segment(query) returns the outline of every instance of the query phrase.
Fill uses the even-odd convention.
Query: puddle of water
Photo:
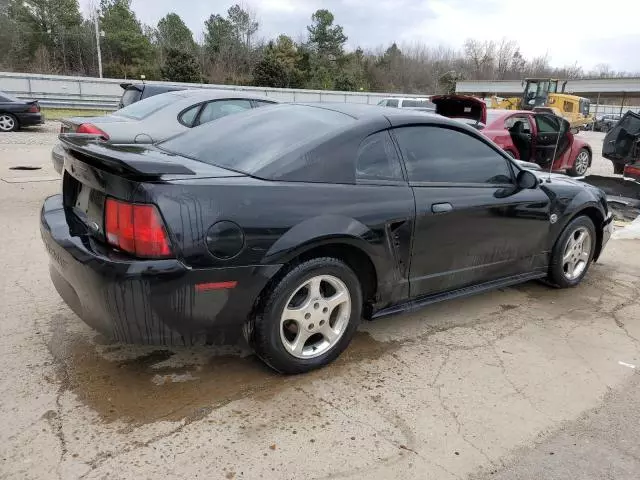
[[[256,399],[267,400],[284,389],[299,383],[341,374],[355,362],[378,358],[396,345],[388,342],[377,342],[368,333],[358,332],[349,347],[336,362],[327,368],[300,376],[283,376],[274,372],[254,356],[242,357],[234,355],[212,356],[203,349],[158,349],[135,356],[137,347],[123,346],[111,346],[101,347],[80,337],[67,334],[63,339],[54,332],[50,348],[59,366],[62,388],[76,394],[78,399],[98,413],[106,423],[121,420],[135,425],[159,421],[199,420],[215,409],[232,401],[251,396]],[[190,358],[189,352],[193,358],[205,358],[202,363],[165,366],[177,357]],[[118,360],[104,358],[114,352],[123,353],[130,358]]]

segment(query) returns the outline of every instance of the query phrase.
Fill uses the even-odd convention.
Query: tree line
[[[77,0],[0,0],[0,70],[86,76],[98,76],[96,29],[97,21],[105,78],[141,78],[172,81],[354,91],[374,91],[430,94],[452,92],[458,80],[512,80],[535,76],[550,76],[562,78],[629,76],[624,72],[615,72],[607,65],[599,65],[591,71],[585,71],[577,64],[561,68],[551,68],[549,56],[524,58],[516,41],[505,39],[499,42],[467,39],[462,49],[418,43],[384,46],[374,49],[346,49],[348,37],[329,10],[321,9],[311,14],[305,37],[295,40],[285,34],[266,40],[260,37],[260,21],[252,11],[236,4],[225,12],[211,14],[204,22],[202,35],[197,39],[177,13],[168,13],[154,27],[141,23],[131,7],[131,0],[101,0],[90,18],[82,17]]]

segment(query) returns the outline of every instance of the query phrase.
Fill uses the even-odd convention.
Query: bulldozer
[[[549,78],[528,78],[523,81],[524,91],[522,97],[513,97],[509,98],[491,97],[490,102],[490,108],[514,110],[532,110],[546,107],[551,108],[560,113],[570,124],[573,129],[579,129],[593,121],[590,112],[590,103],[589,99],[570,94],[565,92],[567,81]]]

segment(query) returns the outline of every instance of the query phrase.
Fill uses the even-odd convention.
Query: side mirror
[[[519,189],[532,189],[537,188],[539,183],[538,178],[535,174],[530,171],[526,170],[521,170],[517,176],[517,185]]]

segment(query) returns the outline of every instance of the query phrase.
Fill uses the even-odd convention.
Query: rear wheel
[[[17,130],[19,126],[18,122],[15,116],[11,114],[7,113],[0,113],[0,131],[5,132],[9,132]]]
[[[254,320],[253,345],[256,352],[266,363],[279,372],[289,374],[302,373],[324,366],[337,358],[348,345],[356,331],[362,312],[362,293],[358,278],[349,267],[337,259],[325,257],[313,259],[300,264],[289,272],[265,295],[266,299],[263,307]]]
[[[549,274],[549,280],[556,286],[562,288],[573,287],[580,283],[588,271],[594,255],[596,243],[596,236],[595,227],[591,219],[585,216],[580,216],[569,223],[554,246]]]
[[[567,170],[567,174],[571,176],[577,177],[585,175],[590,165],[591,161],[591,154],[586,148],[582,148],[579,152],[575,159],[572,167]]]

